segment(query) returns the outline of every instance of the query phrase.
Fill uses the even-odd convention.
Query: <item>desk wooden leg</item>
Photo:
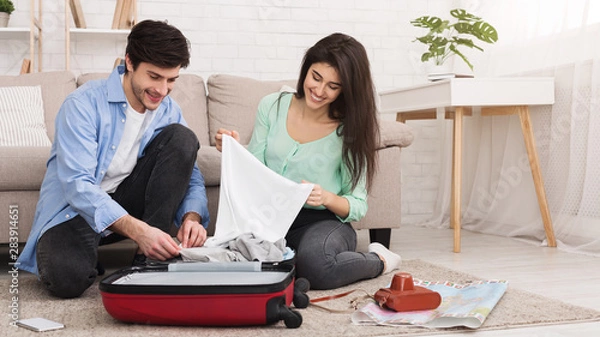
[[[549,247],[556,247],[556,240],[554,234],[552,222],[547,202],[544,185],[539,165],[539,161],[535,144],[528,107],[526,106],[518,107],[522,130],[528,155],[539,205]]]
[[[462,128],[464,111],[462,107],[456,107],[453,125],[453,146],[451,196],[451,211],[450,224],[454,231],[454,252],[458,254],[461,250],[461,183],[462,161]]]

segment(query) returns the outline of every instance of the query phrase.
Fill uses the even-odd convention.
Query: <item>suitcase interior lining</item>
[[[286,273],[271,271],[264,271],[260,272],[154,272],[134,273],[123,276],[113,281],[112,285],[152,285],[157,286],[161,285],[180,286],[237,286],[249,286],[256,285],[275,284],[283,282],[288,275]]]

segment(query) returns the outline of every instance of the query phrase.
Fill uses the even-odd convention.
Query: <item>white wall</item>
[[[425,70],[419,59],[424,47],[411,42],[420,31],[408,23],[412,19],[427,14],[444,15],[457,0],[263,0],[246,1],[242,0],[138,0],[138,19],[165,19],[182,30],[191,42],[192,63],[184,72],[195,73],[206,78],[213,73],[225,73],[261,79],[296,78],[304,51],[319,39],[333,32],[339,31],[352,35],[364,44],[368,52],[376,86],[380,90],[407,86],[425,81]],[[430,122],[410,121],[416,132],[415,143],[403,152],[403,223],[415,222],[426,217],[431,213],[437,189],[439,170],[439,136]],[[72,37],[71,71],[77,74],[88,72],[110,72],[115,58],[123,56],[126,35],[114,37]],[[43,71],[64,70],[65,66],[64,0],[44,0],[43,5]],[[22,59],[28,55],[28,40],[0,40],[0,74],[18,75]],[[116,0],[80,0],[88,28],[110,28]],[[9,27],[29,26],[29,1],[18,0]]]

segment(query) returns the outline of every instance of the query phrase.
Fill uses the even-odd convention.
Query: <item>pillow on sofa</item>
[[[44,146],[49,147],[52,145],[47,133],[44,120],[44,115],[41,88],[40,86],[16,86],[12,87],[0,87],[0,115],[0,146]]]
[[[54,121],[60,107],[67,95],[76,89],[75,76],[69,71],[46,71],[48,72],[29,73],[16,76],[10,75],[6,75],[0,76],[0,87],[25,86],[33,86],[40,85],[42,88],[42,99],[44,108],[45,122],[48,137],[51,141],[54,137]]]
[[[245,145],[249,143],[251,137],[258,105],[261,99],[268,94],[282,90],[282,86],[295,87],[296,80],[269,81],[231,75],[219,74],[210,76],[207,82],[208,92],[208,102],[209,124],[210,139],[211,145],[215,145],[214,138],[218,129],[223,128],[231,130],[237,130],[240,134],[240,143]]]

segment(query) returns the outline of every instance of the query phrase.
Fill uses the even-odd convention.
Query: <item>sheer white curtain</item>
[[[460,2],[464,8],[479,15],[496,27],[499,33],[499,42],[493,46],[485,46],[486,52],[469,55],[476,67],[475,76],[539,76],[555,78],[555,104],[551,106],[532,107],[530,111],[543,178],[558,245],[561,249],[600,256],[600,0],[481,0]],[[531,174],[518,116],[480,117],[476,112],[473,117],[467,117],[464,122],[463,203],[463,227],[469,230],[519,238],[545,246],[545,234]],[[451,147],[452,122],[438,119],[437,124],[443,134],[440,185],[437,202],[432,218],[423,225],[438,227],[449,227]]]

